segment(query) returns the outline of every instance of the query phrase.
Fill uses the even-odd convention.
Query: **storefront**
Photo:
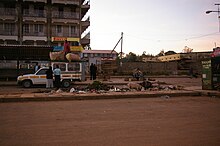
[[[218,48],[214,48],[212,54],[211,53],[211,58],[208,60],[206,60],[202,61],[202,89],[207,90],[207,89],[212,90],[220,90],[220,47],[216,47]]]

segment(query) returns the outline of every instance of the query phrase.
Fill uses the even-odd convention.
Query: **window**
[[[80,64],[78,63],[74,63],[72,64],[68,64],[68,71],[80,71]]]
[[[14,15],[15,13],[15,4],[8,2],[10,3],[5,3],[4,6],[5,7],[4,12],[6,15]]]
[[[77,18],[76,15],[76,8],[72,8],[71,11],[71,18]]]
[[[24,24],[24,28],[23,28],[25,33],[29,33],[29,24]]]
[[[76,33],[76,26],[70,26],[70,36],[77,34]]]
[[[45,75],[47,70],[49,69],[42,69],[36,74],[39,75]]]
[[[25,15],[29,15],[29,6],[28,5],[24,5],[23,8],[23,14]]]
[[[34,32],[37,33],[43,33],[43,24],[35,24],[34,27]]]
[[[57,65],[58,65],[61,71],[66,71],[66,64],[65,63],[63,64],[55,64],[54,62],[53,67],[55,70],[56,66]]]
[[[64,11],[63,7],[59,7],[58,10],[59,18],[63,18],[64,17],[63,14],[64,16]]]
[[[42,5],[40,8],[39,6],[38,15],[38,16],[43,17],[44,17],[44,7]]]
[[[62,26],[61,25],[57,25],[56,30],[57,33],[62,33]]]
[[[4,28],[5,32],[6,32],[11,35],[15,33],[15,24],[11,23],[5,23],[5,27]]]
[[[76,7],[72,7],[71,9],[71,13],[75,13],[76,11]]]

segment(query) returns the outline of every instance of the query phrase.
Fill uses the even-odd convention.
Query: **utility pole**
[[[123,32],[121,32],[121,37],[120,38],[111,52],[112,53],[120,42],[121,42],[121,46],[120,59],[120,66],[122,66],[122,60],[121,62],[122,58],[122,54],[123,44]]]
[[[219,33],[220,31],[220,6],[219,8],[220,4],[214,4],[218,6],[218,13],[219,25]]]
[[[120,59],[122,59],[122,54],[123,42],[123,32],[121,32],[121,50]]]
[[[218,10],[216,11],[211,11],[213,10],[206,11],[206,15],[207,14],[214,12],[217,12],[218,13],[219,25],[219,33],[220,31],[220,6],[219,8],[220,4],[214,4],[218,6]]]

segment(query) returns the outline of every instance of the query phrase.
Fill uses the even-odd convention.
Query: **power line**
[[[131,35],[129,34],[125,34],[126,36],[131,37],[138,39],[140,39],[150,41],[154,41],[159,42],[164,41],[162,42],[166,41],[173,42],[180,41],[184,41],[188,40],[186,41],[190,40],[197,39],[210,36],[214,35],[218,35],[216,34],[220,35],[220,33],[218,32],[214,32],[216,33],[212,33],[200,35],[192,37],[185,38],[181,39],[177,39],[169,40],[159,39],[145,38],[138,36]]]

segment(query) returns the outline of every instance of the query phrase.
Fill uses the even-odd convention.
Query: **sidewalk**
[[[4,94],[0,94],[0,102],[16,102],[37,101],[50,101],[71,100],[84,100],[91,99],[89,100],[96,99],[112,99],[139,98],[152,98],[154,97],[165,98],[185,96],[203,96],[220,97],[220,93],[219,91],[207,90],[202,90],[202,86],[189,86],[183,88],[185,89],[181,90],[172,90],[164,91],[166,90],[152,91],[147,90],[145,91],[139,91],[117,92],[112,92],[108,91],[106,92],[104,91],[96,93],[86,92],[77,93],[63,92],[55,92],[33,93],[15,93],[17,94],[10,93]],[[106,81],[102,81],[102,83],[109,85],[119,86],[123,86],[127,85],[130,81],[125,81],[124,78],[110,78],[112,79]],[[17,86],[15,81],[5,82],[0,81],[0,86]],[[87,85],[93,82],[94,81],[88,80],[87,81],[81,82],[75,82],[74,85]],[[134,82],[142,82],[140,81],[131,81]]]

